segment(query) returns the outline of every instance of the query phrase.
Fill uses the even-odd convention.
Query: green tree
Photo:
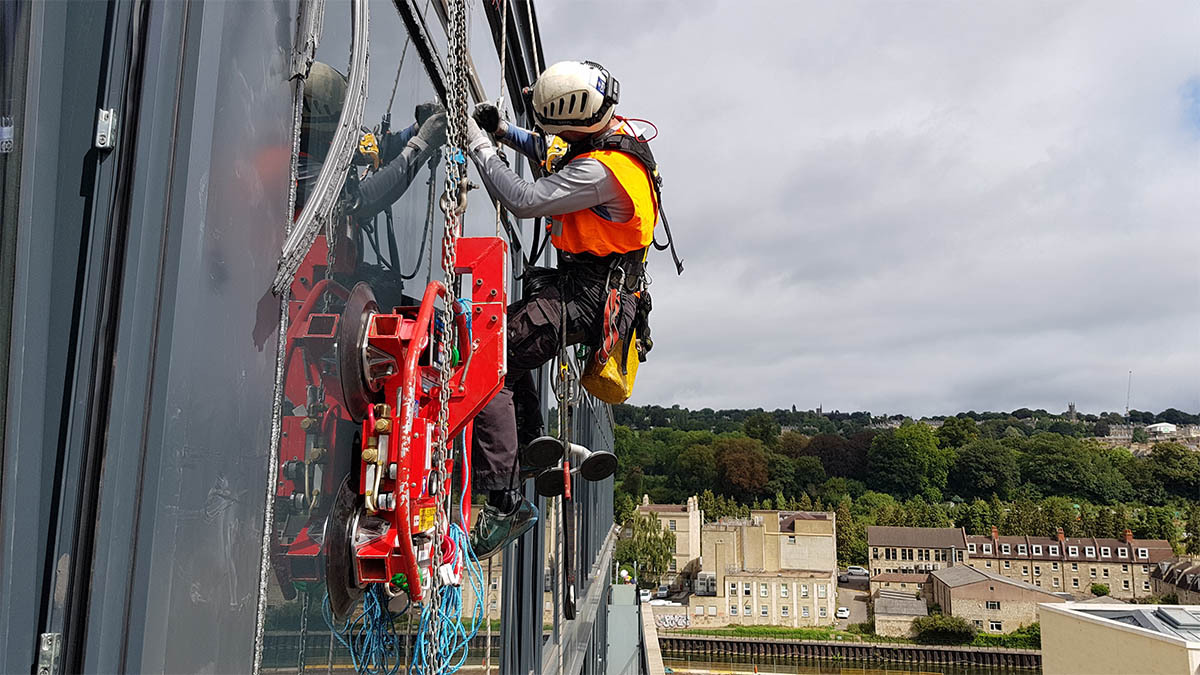
[[[984,439],[969,442],[958,449],[950,475],[949,488],[951,492],[966,499],[987,497],[994,494],[1003,499],[1007,499],[1019,480],[1017,453],[1012,449],[996,440]]]
[[[744,437],[723,437],[714,442],[715,458],[717,470],[722,477],[722,484],[728,488],[732,495],[747,501],[761,495],[768,482],[768,468],[767,455],[761,442],[756,439]]]
[[[711,445],[703,444],[697,444],[685,447],[680,450],[676,458],[676,468],[675,477],[683,493],[688,494],[695,494],[717,483],[717,473],[715,451]]]
[[[937,439],[931,428],[923,424],[908,424],[896,429],[887,431],[875,437],[869,450],[870,476],[868,483],[873,489],[906,498],[919,494],[930,495],[930,489],[940,493],[946,485],[950,463],[950,452],[938,448]]]
[[[959,448],[974,440],[979,438],[979,430],[974,420],[963,417],[951,417],[946,419],[936,433],[941,448]]]
[[[835,521],[837,540],[836,544],[838,561],[840,565],[846,565],[855,564],[866,565],[868,561],[865,527],[854,519],[851,508],[853,502],[847,497],[840,501],[837,507]]]
[[[621,490],[632,498],[636,503],[640,503],[643,493],[644,474],[640,466],[628,472],[621,484]]]
[[[970,642],[974,639],[977,632],[974,626],[966,620],[960,617],[937,614],[919,618],[913,620],[913,627],[917,634],[916,642],[927,644],[965,644]]]
[[[1153,445],[1147,460],[1152,475],[1169,493],[1182,498],[1194,499],[1200,495],[1200,453],[1190,450],[1184,445],[1173,442],[1161,442]]]
[[[775,447],[779,439],[780,431],[780,425],[772,415],[761,411],[752,415],[746,419],[743,425],[743,431],[747,437],[759,440],[767,447]]]
[[[809,437],[796,431],[785,431],[779,437],[778,446],[779,452],[793,459],[799,458],[804,455],[810,441]]]
[[[632,497],[621,490],[614,495],[614,520],[620,524],[628,523],[635,512],[636,505]]]
[[[619,539],[614,554],[619,565],[632,569],[635,560],[638,564],[639,584],[644,587],[658,586],[663,576],[668,570],[675,551],[676,540],[675,533],[662,526],[657,518],[647,514],[633,516],[630,526],[632,534],[629,539]]]
[[[1090,587],[1090,591],[1093,596],[1108,596],[1110,593],[1110,589],[1107,584],[1099,583],[1093,583]]]
[[[1188,507],[1186,526],[1187,532],[1186,553],[1192,555],[1200,554],[1200,503],[1193,503]]]
[[[1145,443],[1149,441],[1148,435],[1144,428],[1139,426],[1140,427],[1134,427],[1132,431],[1132,442],[1137,443]]]

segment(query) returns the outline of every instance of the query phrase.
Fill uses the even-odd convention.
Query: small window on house
[[[1102,567],[1102,575],[1105,579],[1109,577],[1109,569],[1108,567],[1104,567],[1103,569]]]
[[[976,553],[976,544],[974,543],[968,543],[968,551],[971,553]]]
[[[1054,556],[1060,555],[1059,546],[1055,545],[1049,545],[1049,555]]]
[[[729,612],[731,616],[737,616],[738,614],[738,606],[736,605],[731,605],[730,608]]]
[[[1123,547],[1119,547],[1117,550],[1117,554],[1118,558],[1125,559],[1129,557],[1129,550]]]
[[[1074,557],[1078,557],[1079,553],[1079,549],[1078,546],[1069,546],[1068,549],[1069,556]]]
[[[781,616],[784,617],[788,617],[789,615],[789,608],[787,605],[783,605],[782,607],[781,605]]]
[[[1028,565],[1023,565],[1022,568],[1022,575],[1024,576],[1028,576],[1029,574],[1029,569]]]
[[[669,571],[673,572],[677,571],[677,560],[673,559],[671,559],[669,567]]]
[[[824,618],[828,617],[827,607],[822,606],[818,608],[819,617]]]
[[[746,596],[752,595],[752,584],[748,582],[743,582],[743,595],[748,595]]]
[[[708,616],[716,616],[717,612],[717,607],[715,606],[708,606],[707,611]]]
[[[1078,578],[1073,578],[1072,580],[1072,584],[1073,588],[1079,588],[1080,584]]]
[[[1042,555],[1042,545],[1032,545],[1032,554],[1036,556]]]
[[[1129,579],[1123,579],[1122,582],[1122,586],[1123,590],[1130,590],[1130,583]]]
[[[1022,544],[1018,545],[1018,554],[1021,555],[1026,555],[1027,553],[1027,548],[1025,544]]]
[[[977,620],[973,620],[973,624],[978,628],[982,628],[982,620],[975,619]]]
[[[729,596],[736,596],[738,593],[738,586],[736,582],[731,582],[729,585]]]
[[[768,605],[760,605],[760,616],[765,617],[769,617],[769,612]]]
[[[796,537],[793,535],[789,535],[787,538],[787,543],[790,545],[795,545],[796,543]]]
[[[788,583],[784,583],[780,585],[780,596],[783,598],[788,598],[789,596],[790,585]]]
[[[800,592],[801,590],[800,597],[803,598],[807,598],[809,595],[809,588],[807,584],[800,584]]]
[[[1096,566],[1091,566],[1089,569],[1091,578],[1096,578],[1097,576]]]
[[[671,519],[673,520],[668,520],[668,529],[671,531],[676,531],[676,520]]]
[[[748,617],[753,615],[752,614],[752,606],[749,604],[745,604],[744,607],[744,615]]]
[[[987,560],[986,562],[985,560],[985,567],[989,569],[992,567],[992,563],[991,560]]]
[[[704,606],[697,605],[694,609],[694,614],[700,616],[704,615]]]
[[[1001,544],[1001,550],[1002,554],[1007,555],[1011,554],[1011,544]]]
[[[827,588],[826,584],[816,584],[817,592],[817,598],[826,598],[827,594]]]
[[[1052,579],[1052,583],[1053,587],[1057,588],[1060,586],[1060,582],[1059,578],[1055,577]]]
[[[1039,577],[1041,573],[1041,569],[1040,565],[1034,565],[1034,575]]]
[[[801,609],[802,615],[801,613],[802,618],[806,618],[810,617],[810,608],[807,606],[802,606]]]
[[[1148,566],[1146,565],[1142,565],[1141,567],[1141,571],[1144,573],[1148,573]]]
[[[1003,630],[1001,621],[989,621],[989,630],[993,632],[1002,632]]]
[[[992,552],[992,548],[991,544],[983,544],[982,546],[982,550],[984,554],[991,554]]]
[[[1059,563],[1057,562],[1052,562],[1051,566],[1053,571],[1058,571],[1059,569]]]
[[[1137,557],[1140,559],[1148,559],[1148,548],[1137,548]]]
[[[1122,573],[1128,573],[1129,569],[1129,565],[1127,564],[1122,564],[1121,569],[1122,567]]]
[[[759,585],[760,597],[768,597],[769,593],[768,584],[766,583],[760,583]]]
[[[1096,558],[1096,551],[1095,547],[1089,546],[1085,548],[1086,557],[1091,558]]]
[[[1073,562],[1071,566],[1072,566],[1072,571],[1078,571],[1079,569],[1079,564],[1074,562]]]
[[[1102,558],[1111,558],[1111,547],[1100,547],[1100,554]]]
[[[1000,610],[1000,601],[986,601],[986,609],[991,610]]]
[[[1011,561],[1007,560],[1003,560],[1003,565],[1004,569],[1011,569]]]
[[[1147,591],[1150,590],[1150,582],[1148,581],[1144,581],[1143,580],[1142,585],[1143,590]]]

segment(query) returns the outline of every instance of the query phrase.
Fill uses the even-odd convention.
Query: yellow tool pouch
[[[610,404],[619,404],[627,400],[631,395],[640,361],[636,344],[636,331],[629,338],[620,341],[617,348],[603,365],[599,364],[594,356],[588,359],[581,381],[584,388],[595,397]]]

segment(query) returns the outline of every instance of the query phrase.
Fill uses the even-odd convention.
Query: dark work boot
[[[503,549],[506,545],[520,537],[538,522],[538,510],[527,500],[522,498],[512,512],[505,514],[489,503],[482,509],[470,536],[471,546],[477,558],[481,560],[489,558]]]

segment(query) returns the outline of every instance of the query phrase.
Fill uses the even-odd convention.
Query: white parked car
[[[855,576],[869,576],[869,571],[861,566],[852,565],[847,567],[847,574]]]
[[[848,607],[838,607],[835,615],[837,619],[850,619],[850,611]]]
[[[639,593],[639,598],[641,602],[651,602],[651,591],[648,589],[641,589]]]
[[[659,598],[664,598],[668,597],[669,593],[669,586],[664,584],[658,587],[656,596]]]

